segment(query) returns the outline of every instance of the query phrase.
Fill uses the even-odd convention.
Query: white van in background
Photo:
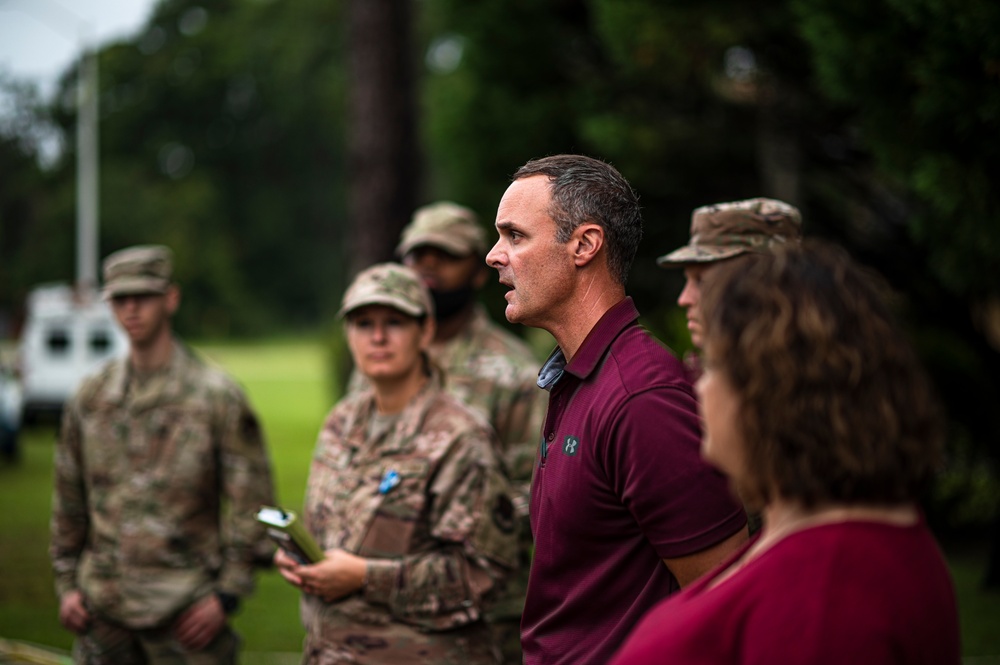
[[[124,356],[128,348],[127,338],[116,322],[108,305],[95,293],[80,297],[71,287],[61,284],[38,286],[29,294],[18,356],[19,369],[21,377],[22,421],[30,422],[42,414],[57,414],[65,403],[74,393],[83,378],[94,371],[110,358]]]

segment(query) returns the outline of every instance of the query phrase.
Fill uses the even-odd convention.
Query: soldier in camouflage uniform
[[[303,663],[314,665],[341,663],[431,663],[473,665],[499,662],[482,610],[516,562],[518,523],[492,429],[480,415],[442,389],[440,373],[426,355],[434,333],[433,308],[429,295],[416,273],[398,264],[379,264],[359,274],[345,294],[340,315],[346,317],[347,339],[355,364],[371,386],[342,400],[327,417],[319,436],[307,487],[304,520],[327,557],[319,563],[301,566],[279,550],[274,558],[283,576],[304,591],[300,609],[307,632]]]
[[[403,230],[397,252],[404,263],[418,273],[430,291],[435,306],[436,332],[429,351],[436,364],[444,370],[446,390],[485,416],[498,434],[508,472],[516,491],[515,503],[522,525],[519,564],[504,593],[490,609],[488,619],[493,626],[506,663],[521,664],[519,627],[530,564],[531,534],[528,522],[528,492],[548,395],[536,383],[539,364],[523,341],[492,321],[483,307],[476,302],[476,295],[488,279],[488,269],[484,261],[487,245],[485,232],[471,209],[443,200],[418,209],[409,225]],[[351,382],[351,392],[357,391],[363,383],[356,373]]]
[[[781,201],[765,198],[755,198],[740,201],[703,206],[693,211],[690,232],[691,238],[687,245],[657,259],[657,264],[664,268],[682,268],[685,276],[685,286],[676,302],[687,311],[687,326],[696,349],[701,349],[703,332],[700,305],[701,283],[719,263],[752,252],[767,252],[772,247],[788,242],[800,242],[802,219],[798,209]],[[685,358],[695,380],[700,374],[700,366],[696,354]]]
[[[693,210],[690,232],[691,239],[687,245],[657,259],[657,264],[664,268],[682,268],[685,276],[685,285],[677,301],[686,311],[688,329],[696,352],[685,355],[684,362],[694,383],[702,373],[699,353],[703,343],[703,324],[700,304],[702,283],[719,264],[753,252],[765,252],[787,242],[800,243],[802,222],[800,211],[787,203],[770,198],[754,198],[746,200],[703,206]],[[755,534],[762,525],[760,512],[748,511],[749,533]]]
[[[179,288],[171,282],[171,252],[163,246],[138,246],[112,254],[104,262],[105,295],[131,342],[127,358],[112,361],[85,381],[65,409],[56,453],[50,552],[63,625],[78,635],[74,648],[74,661],[91,665],[174,664],[210,665],[236,662],[239,638],[229,627],[227,616],[252,589],[254,559],[266,542],[253,514],[263,504],[273,503],[271,472],[259,424],[241,389],[222,372],[202,364],[173,335],[169,321],[179,305]]]

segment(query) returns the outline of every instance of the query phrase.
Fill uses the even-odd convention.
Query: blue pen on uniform
[[[394,469],[389,469],[384,474],[378,488],[380,494],[386,494],[400,482],[399,475]]]

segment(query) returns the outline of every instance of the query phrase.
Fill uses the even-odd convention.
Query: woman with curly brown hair
[[[740,259],[720,268],[703,293],[706,371],[697,385],[705,427],[702,455],[729,476],[732,486],[749,507],[762,510],[765,525],[759,535],[729,561],[647,615],[616,655],[615,665],[643,663],[781,663],[787,665],[897,664],[957,665],[960,661],[959,629],[953,586],[942,556],[917,504],[940,458],[942,433],[938,409],[923,371],[880,297],[872,275],[853,264],[842,250],[808,241],[805,245]]]

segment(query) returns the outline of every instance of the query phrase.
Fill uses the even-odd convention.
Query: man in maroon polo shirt
[[[580,155],[558,155],[528,162],[516,172],[499,205],[495,224],[500,238],[487,257],[487,263],[498,270],[500,283],[507,287],[507,320],[546,329],[559,344],[540,371],[539,386],[551,392],[531,492],[531,523],[535,547],[522,623],[522,644],[527,665],[604,664],[640,618],[654,604],[718,564],[746,540],[746,516],[722,477],[700,460],[701,433],[694,394],[679,360],[637,324],[638,312],[623,288],[642,233],[637,197],[622,176],[609,164]]]

